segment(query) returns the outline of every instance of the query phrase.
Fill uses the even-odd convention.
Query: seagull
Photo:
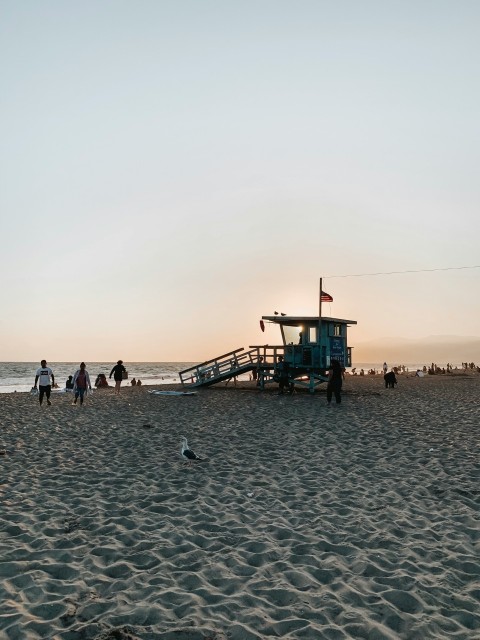
[[[281,313],[281,316],[286,316],[286,314],[285,313]]]
[[[278,315],[278,312],[276,311],[274,311],[274,315]]]
[[[181,456],[188,462],[190,466],[194,460],[201,461],[201,457],[200,459],[192,450],[188,448],[187,438],[183,437],[182,440]]]

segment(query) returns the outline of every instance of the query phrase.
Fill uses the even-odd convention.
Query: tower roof
[[[290,316],[275,315],[271,316],[262,316],[262,320],[288,326],[313,326],[318,325],[320,318],[322,322],[331,322],[339,324],[356,325],[358,321],[351,320],[327,317],[322,316],[322,319],[318,316]]]

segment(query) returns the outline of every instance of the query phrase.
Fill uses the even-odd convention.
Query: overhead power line
[[[333,275],[325,276],[324,279],[337,278],[362,277],[369,276],[391,275],[396,274],[419,273],[429,272],[444,271],[456,270],[475,269],[479,269],[480,265],[476,265],[474,266],[463,266],[459,267],[439,268],[431,269],[409,270],[399,271],[383,272],[369,273],[355,274]]]

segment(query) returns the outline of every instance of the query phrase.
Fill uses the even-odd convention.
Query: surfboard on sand
[[[164,390],[166,391],[158,390],[153,390],[148,392],[155,395],[170,395],[177,396],[192,395],[196,395],[197,392],[179,391],[174,391]]]

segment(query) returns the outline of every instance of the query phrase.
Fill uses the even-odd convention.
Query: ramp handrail
[[[179,375],[182,385],[189,384],[200,384],[213,381],[215,379],[225,379],[230,374],[231,378],[243,367],[251,366],[257,364],[259,355],[257,348],[245,352],[243,347],[196,365],[180,372]]]
[[[232,356],[232,355],[244,350],[244,348],[242,347],[217,357],[210,360],[205,361],[194,366],[179,372],[179,375],[189,372],[198,368],[199,367],[203,367],[209,364],[228,357]]]

